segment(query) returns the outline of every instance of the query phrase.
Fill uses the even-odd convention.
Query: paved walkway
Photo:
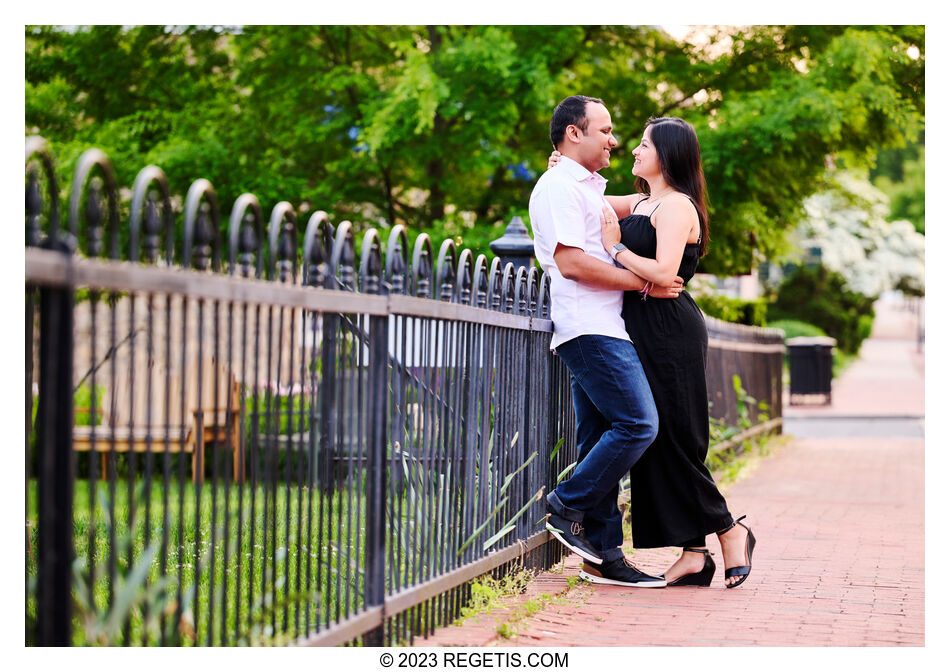
[[[569,588],[580,566],[576,555],[532,581],[525,594],[508,598],[501,608],[416,641],[416,645],[534,646],[881,646],[924,645],[924,436],[901,425],[875,425],[870,417],[897,416],[896,421],[922,424],[924,369],[916,338],[916,319],[899,305],[879,304],[875,331],[862,349],[861,356],[834,385],[832,407],[792,407],[786,415],[808,436],[777,442],[770,456],[760,460],[725,492],[734,515],[747,513],[757,538],[752,574],[742,587],[731,591],[723,587],[721,553],[711,537],[718,569],[711,588],[632,589],[579,583]],[[647,571],[662,572],[677,555],[676,548],[637,551],[633,559]],[[543,596],[546,607],[526,618],[524,605]],[[841,431],[822,432],[821,423],[839,422]],[[497,631],[502,623],[518,634],[504,639]]]

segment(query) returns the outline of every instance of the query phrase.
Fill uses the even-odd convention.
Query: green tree
[[[915,60],[907,52],[913,45],[923,54],[923,27],[770,26],[712,31],[712,45],[677,50],[675,44],[653,36],[655,55],[627,79],[635,80],[626,90],[652,92],[631,105],[637,110],[616,115],[620,119],[677,114],[697,126],[711,202],[711,250],[701,270],[719,274],[746,272],[760,259],[773,259],[786,251],[786,235],[802,217],[802,200],[821,186],[828,158],[849,167],[867,167],[878,148],[904,145],[907,137],[916,137],[923,115],[923,55]],[[619,170],[612,169],[623,189],[632,186],[630,153],[639,136],[626,140]],[[615,85],[620,92],[623,75],[619,74]],[[624,107],[632,95],[619,102]]]
[[[919,143],[886,150],[879,153],[875,166],[870,172],[870,176],[875,186],[888,195],[891,208],[890,219],[905,219],[911,221],[919,233],[925,233],[925,169],[923,133]]]
[[[857,354],[862,342],[870,335],[875,313],[873,306],[876,297],[868,297],[848,289],[845,279],[839,274],[820,265],[811,267],[802,266],[784,280],[778,290],[776,300],[768,307],[768,323],[783,320],[798,320],[818,327],[837,340],[837,345],[844,353]]]
[[[291,201],[302,218],[313,209],[327,210],[334,221],[351,219],[358,230],[404,222],[413,230],[461,237],[464,245],[483,252],[513,214],[525,215],[533,183],[546,165],[549,114],[561,98],[579,92],[605,99],[622,143],[608,176],[610,194],[633,191],[631,151],[649,116],[680,115],[694,123],[699,133],[711,198],[712,245],[702,269],[722,275],[746,271],[759,260],[778,257],[787,246],[786,235],[802,217],[802,200],[821,186],[828,158],[849,167],[869,167],[879,149],[899,146],[918,135],[923,118],[924,27],[768,26],[705,28],[706,43],[679,41],[655,26],[417,26],[89,27],[72,30],[30,26],[26,30],[26,128],[50,139],[65,173],[86,146],[99,146],[112,157],[123,185],[147,162],[162,166],[179,194],[198,176],[212,180],[225,211],[244,190],[256,194],[266,209],[282,199]]]

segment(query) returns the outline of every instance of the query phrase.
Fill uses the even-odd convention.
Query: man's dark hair
[[[550,138],[555,149],[563,141],[567,127],[571,125],[575,125],[586,134],[588,122],[586,115],[586,105],[590,102],[603,104],[603,101],[597,98],[579,95],[574,95],[562,100],[555,109],[550,124]]]

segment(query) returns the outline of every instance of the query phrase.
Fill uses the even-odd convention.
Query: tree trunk
[[[426,227],[431,227],[435,221],[444,218],[446,193],[442,183],[445,175],[445,166],[442,157],[437,154],[426,165],[426,171],[430,192],[428,202]],[[427,29],[430,45],[430,59],[432,59],[433,70],[436,70],[438,55],[444,38],[438,27],[430,25]],[[448,131],[448,123],[437,110],[436,112],[432,134],[433,138],[443,138]]]
[[[426,164],[426,170],[430,187],[430,192],[428,200],[427,219],[426,226],[431,227],[435,221],[444,218],[446,193],[442,184],[445,172],[445,167],[442,158],[438,157]],[[443,137],[446,125],[443,119],[437,114],[434,129],[434,137]]]

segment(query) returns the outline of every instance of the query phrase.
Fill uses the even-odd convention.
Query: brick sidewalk
[[[529,594],[513,599],[507,608],[441,631],[416,645],[617,646],[679,645],[688,646],[746,645],[825,646],[924,644],[924,610],[923,441],[918,439],[837,439],[834,446],[822,439],[795,441],[761,462],[754,474],[729,488],[728,499],[734,514],[747,512],[757,540],[751,577],[738,589],[723,588],[721,554],[712,539],[718,573],[711,587],[652,590],[580,584],[542,612],[512,624],[518,635],[507,640],[497,636],[496,627],[510,617],[517,604],[544,594],[567,592],[567,576],[576,576],[579,566],[577,556],[570,556],[562,573],[545,572],[529,588]],[[647,570],[663,571],[675,553],[669,549],[636,552],[635,561]]]
[[[924,347],[918,349],[916,337],[917,319],[913,312],[894,302],[879,301],[875,306],[876,317],[871,337],[862,344],[860,355],[840,378],[832,381],[832,403],[827,406],[789,406],[786,393],[783,415],[787,418],[838,416],[924,416]]]
[[[924,644],[924,442],[922,438],[875,437],[796,439],[783,444],[725,492],[733,515],[747,514],[757,538],[752,575],[739,589],[727,590],[723,587],[721,553],[713,536],[709,539],[717,564],[717,575],[711,588],[633,589],[580,583],[569,590],[567,576],[578,576],[579,558],[570,555],[564,566],[536,577],[525,594],[508,599],[502,608],[415,641],[417,646],[475,645],[512,646],[887,646]],[[901,311],[884,308],[861,357],[837,383],[836,406],[841,414],[892,409],[898,399],[900,412],[923,415],[923,366],[915,341],[902,339]],[[662,572],[676,556],[675,548],[637,551],[633,559],[647,571]],[[543,594],[556,596],[547,607],[530,617],[522,617],[518,606]],[[518,634],[505,640],[496,631],[502,622]],[[808,417],[808,409],[796,410],[796,415]]]

